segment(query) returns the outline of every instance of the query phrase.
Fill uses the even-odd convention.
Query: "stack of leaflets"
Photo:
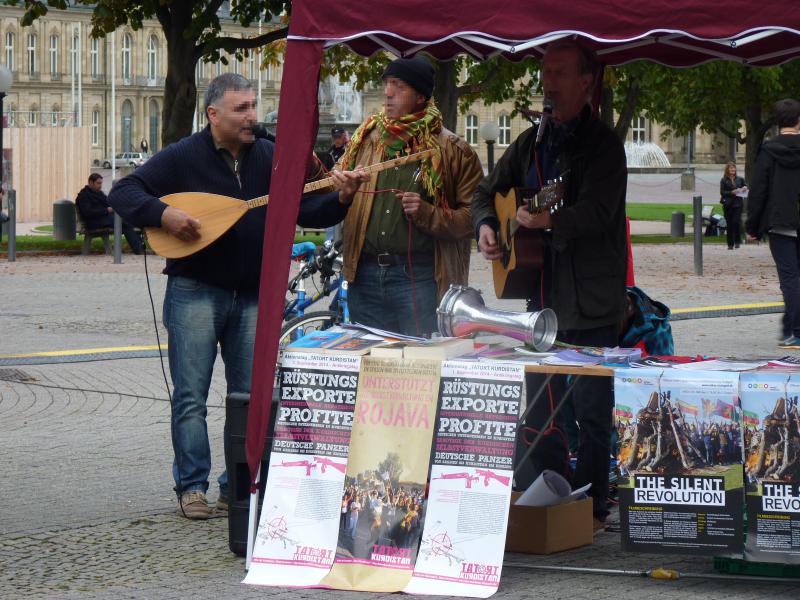
[[[312,331],[287,345],[286,350],[293,351],[312,351],[327,354],[350,354],[363,355],[368,353],[374,348],[386,344],[386,340],[382,337],[362,331],[347,331],[339,327],[332,327],[329,329]]]
[[[573,349],[569,348],[558,352],[551,356],[542,359],[541,364],[557,366],[588,366],[600,364],[603,361],[602,348],[599,354],[592,352],[585,352],[592,349]]]

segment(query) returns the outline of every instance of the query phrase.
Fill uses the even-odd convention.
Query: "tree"
[[[385,481],[388,474],[388,481],[392,482],[393,486],[397,484],[403,471],[403,466],[400,457],[397,453],[390,452],[382,462],[378,466],[377,473],[380,478]]]
[[[664,134],[685,135],[697,128],[710,133],[719,132],[745,145],[745,174],[752,174],[759,146],[765,134],[774,124],[770,115],[773,103],[784,97],[796,95],[800,78],[800,64],[796,61],[778,67],[756,68],[729,61],[716,61],[688,69],[672,69],[651,63],[635,63],[626,67],[638,77],[640,84],[640,105],[646,116],[670,127]]]
[[[158,19],[167,42],[167,72],[164,91],[162,145],[167,145],[190,134],[197,95],[195,68],[199,60],[228,62],[220,53],[224,51],[240,59],[247,53],[286,36],[289,29],[285,25],[252,37],[240,38],[220,35],[222,29],[219,14],[224,0],[99,0],[74,0],[80,4],[93,5],[91,36],[100,38],[126,24],[135,30],[141,29],[146,19]],[[230,4],[230,16],[242,26],[248,27],[258,22],[261,17],[268,24],[273,18],[288,14],[291,7],[291,0],[243,0]],[[66,10],[69,6],[68,0],[23,0],[26,10],[22,20],[23,27],[32,24],[34,20],[47,14],[49,8]],[[11,4],[20,4],[22,0],[6,0]]]

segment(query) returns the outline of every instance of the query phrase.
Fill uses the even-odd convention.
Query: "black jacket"
[[[262,139],[243,149],[240,157],[239,180],[215,147],[209,127],[165,148],[114,186],[109,197],[110,203],[123,219],[138,227],[160,227],[162,214],[167,205],[158,198],[177,192],[207,192],[245,200],[268,195],[274,147],[272,142]],[[188,277],[227,289],[257,292],[262,260],[262,250],[267,208],[261,207],[247,211],[234,226],[208,247],[188,257],[168,260],[164,273]],[[303,196],[297,221],[303,227],[322,228],[336,224],[344,218],[348,209],[338,202],[338,191],[328,194]]]
[[[733,182],[728,176],[723,176],[720,181],[720,202],[725,209],[741,208],[743,204],[743,199],[733,193],[734,189],[740,188],[746,185],[745,180],[741,177],[735,176]]]
[[[101,191],[95,191],[87,185],[78,193],[76,200],[76,207],[84,224],[87,229],[99,229],[113,225],[113,216],[107,211],[110,206],[106,195]]]
[[[620,323],[624,314],[627,265],[627,245],[625,215],[625,202],[627,179],[626,159],[623,145],[612,131],[593,116],[588,106],[580,114],[578,124],[564,142],[557,163],[559,173],[566,173],[564,206],[552,215],[551,262],[546,266],[552,277],[552,296],[550,305],[557,314],[559,330],[583,330]],[[532,162],[536,131],[535,127],[524,131],[504,153],[489,176],[481,182],[476,190],[472,205],[473,223],[476,227],[487,218],[497,224],[493,201],[495,192],[506,193],[510,188],[523,186]]]
[[[749,192],[747,216],[745,227],[748,234],[759,238],[773,228],[800,230],[800,213],[797,206],[800,201],[800,135],[791,135],[783,134],[764,142],[760,148]]]

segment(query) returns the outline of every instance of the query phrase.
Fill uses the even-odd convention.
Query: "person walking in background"
[[[140,146],[142,152],[146,154],[148,152],[149,146],[147,141],[144,137],[141,141]]]
[[[87,185],[79,192],[76,198],[76,207],[83,224],[87,230],[94,230],[114,227],[114,212],[109,203],[106,194],[102,191],[103,177],[98,173],[93,173],[89,176]],[[122,220],[122,232],[133,252],[138,255],[144,253],[144,245],[140,234],[128,222]]]
[[[737,175],[737,169],[734,163],[730,162],[725,166],[724,174],[720,181],[720,202],[723,207],[724,216],[727,224],[726,235],[729,250],[740,247],[741,239],[741,229],[743,202],[743,197],[747,192],[747,187],[744,179]]]
[[[775,104],[774,115],[780,134],[762,143],[751,182],[745,228],[749,240],[758,240],[768,233],[770,250],[776,266],[785,307],[781,332],[783,340],[778,346],[785,349],[800,349],[800,242],[797,237],[800,226],[800,212],[798,202],[800,198],[800,102],[793,99],[783,99]]]
[[[321,159],[323,163],[328,171],[332,170],[341,157],[345,152],[349,137],[345,129],[340,126],[334,126],[331,130],[331,146],[327,153],[323,155]]]

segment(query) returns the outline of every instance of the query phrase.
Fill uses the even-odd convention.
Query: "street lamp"
[[[0,64],[0,187],[2,186],[4,173],[3,166],[3,132],[4,120],[3,100],[10,89],[13,81],[12,72],[5,66]]]
[[[492,121],[488,121],[481,125],[479,129],[479,136],[486,142],[487,148],[488,173],[491,173],[494,167],[494,144],[500,133],[498,125]]]

